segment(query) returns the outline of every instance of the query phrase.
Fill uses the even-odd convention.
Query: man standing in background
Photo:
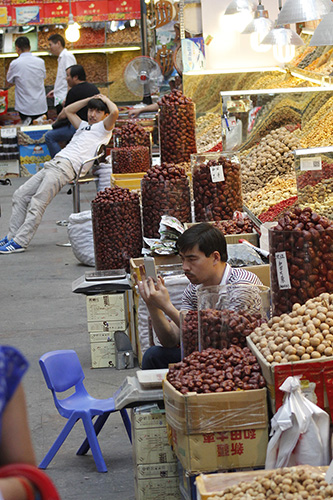
[[[77,101],[99,94],[99,89],[93,84],[86,81],[86,76],[84,68],[80,65],[75,64],[66,69],[66,77],[69,89],[64,105],[65,107]],[[64,109],[62,109],[53,125],[52,124],[53,130],[48,131],[44,137],[52,159],[61,149],[59,143],[62,142],[68,143],[76,131],[74,127],[67,118]],[[87,121],[87,106],[86,106],[78,111],[78,115],[82,120]]]
[[[58,57],[58,66],[54,89],[47,94],[48,99],[54,97],[54,105],[56,108],[58,115],[61,111],[65,100],[67,95],[68,89],[66,74],[66,69],[71,66],[76,64],[76,60],[74,55],[69,52],[65,47],[65,40],[61,35],[57,34],[52,34],[48,39],[49,43],[49,47],[51,54]]]
[[[10,63],[6,78],[9,86],[15,85],[15,109],[19,112],[22,122],[26,122],[27,125],[40,116],[47,113],[47,105],[44,82],[46,75],[45,63],[42,59],[33,55],[30,51],[30,42],[27,36],[21,36],[16,39],[15,44],[16,51],[19,57],[15,59]]]

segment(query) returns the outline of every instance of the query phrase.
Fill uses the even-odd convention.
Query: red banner
[[[109,20],[121,20],[140,19],[140,0],[108,0],[108,6]]]
[[[69,14],[69,3],[66,2],[62,3],[48,3],[44,5],[44,23],[46,24],[67,23]]]
[[[108,4],[107,0],[98,0],[96,1],[79,1],[72,4],[72,10],[75,21],[79,22],[91,22],[106,21],[108,18]]]

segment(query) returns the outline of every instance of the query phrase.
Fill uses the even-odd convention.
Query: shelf
[[[288,69],[289,70],[291,75],[298,78],[317,84],[324,87],[328,87],[332,86],[333,82],[333,78],[331,76],[318,73],[314,73],[314,72],[290,66]]]
[[[84,49],[76,49],[70,50],[68,51],[74,54],[99,53],[106,53],[104,54],[111,53],[129,51],[140,51],[142,46],[136,45],[132,46],[122,47],[111,47]],[[13,58],[18,57],[18,53],[4,53],[0,54],[0,58]],[[53,55],[46,51],[35,51],[31,53],[37,56],[49,56]]]

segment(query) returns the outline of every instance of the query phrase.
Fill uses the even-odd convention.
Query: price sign
[[[316,157],[305,157],[300,159],[300,167],[301,171],[318,170],[322,170],[322,161],[320,156]]]
[[[217,166],[212,166],[210,167],[211,179],[213,183],[224,181],[225,179],[222,165],[215,165]]]
[[[1,128],[0,133],[1,131],[1,138],[13,138],[17,136],[17,129],[12,127],[10,128]]]
[[[276,253],[275,254],[276,264],[277,276],[280,290],[289,289],[291,289],[291,286],[289,272],[288,268],[286,252],[278,252]]]

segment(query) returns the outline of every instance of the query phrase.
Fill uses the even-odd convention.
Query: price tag
[[[211,166],[210,168],[211,178],[213,183],[224,181],[225,179],[222,165],[218,165],[214,166]]]
[[[291,289],[290,279],[287,261],[286,252],[279,252],[275,253],[276,264],[277,276],[280,290],[289,289]]]
[[[17,136],[17,128],[1,128],[1,137],[4,138],[13,138]]]
[[[320,156],[316,157],[305,157],[300,159],[300,167],[301,171],[318,170],[322,170],[322,160]]]

